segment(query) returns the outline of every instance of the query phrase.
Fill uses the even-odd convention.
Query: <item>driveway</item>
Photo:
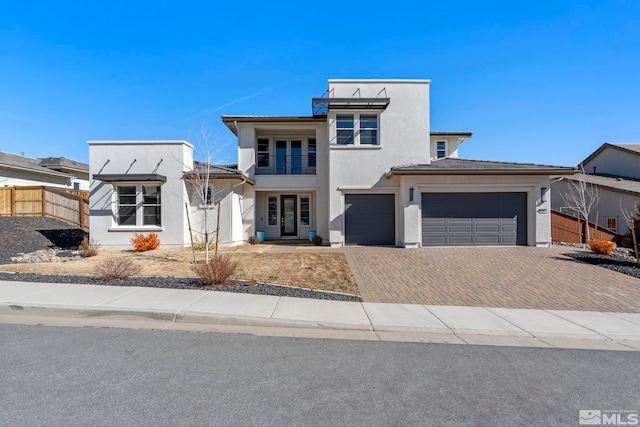
[[[485,248],[431,248],[409,249],[381,247],[347,247],[342,249],[364,301],[371,302],[494,307],[511,308],[624,312],[640,312],[640,279],[635,278],[600,267],[579,262],[562,255],[576,249],[565,247],[539,248],[531,247]]]

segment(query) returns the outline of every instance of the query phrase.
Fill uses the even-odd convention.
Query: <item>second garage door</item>
[[[395,196],[392,194],[353,194],[345,196],[345,243],[348,245],[395,245]]]
[[[422,234],[423,246],[481,246],[504,245],[527,245],[527,193],[422,193]]]

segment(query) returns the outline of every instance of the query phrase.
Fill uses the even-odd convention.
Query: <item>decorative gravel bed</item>
[[[140,276],[117,282],[107,282],[93,276],[59,275],[43,275],[28,273],[12,273],[0,272],[0,280],[22,281],[29,282],[62,283],[127,286],[149,287],[179,289],[193,289],[213,291],[222,291],[240,293],[319,299],[324,300],[362,302],[361,296],[321,291],[263,283],[248,285],[239,281],[225,286],[202,286],[196,278],[182,277],[154,277]]]
[[[567,253],[563,255],[585,262],[603,267],[612,270],[634,277],[640,278],[640,265],[635,260],[635,259],[613,254],[611,255],[607,255],[579,252],[581,253]]]

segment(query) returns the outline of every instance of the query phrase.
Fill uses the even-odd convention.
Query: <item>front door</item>
[[[297,214],[296,210],[297,202],[297,196],[293,195],[281,195],[281,236],[297,236]]]

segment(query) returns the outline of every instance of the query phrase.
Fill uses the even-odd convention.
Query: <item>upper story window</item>
[[[311,167],[316,167],[316,156],[317,152],[316,139],[314,138],[309,138],[308,141],[308,166]]]
[[[438,159],[447,157],[446,156],[446,142],[442,141],[438,141],[437,144],[436,148],[437,156]]]
[[[355,133],[354,124],[354,116],[351,114],[338,114],[336,118],[337,144],[343,145],[354,144],[354,137]]]
[[[117,200],[116,201],[116,219],[118,225],[129,226],[151,225],[156,226],[161,226],[161,187],[158,185],[119,185],[116,189]]]
[[[378,116],[374,114],[375,115],[366,114],[368,115],[362,114],[360,117],[360,144],[377,145],[378,123]]]
[[[269,139],[267,138],[258,139],[257,162],[257,167],[269,167]]]
[[[613,231],[617,232],[617,218],[615,217],[610,217],[608,218],[607,219],[607,228]]]

